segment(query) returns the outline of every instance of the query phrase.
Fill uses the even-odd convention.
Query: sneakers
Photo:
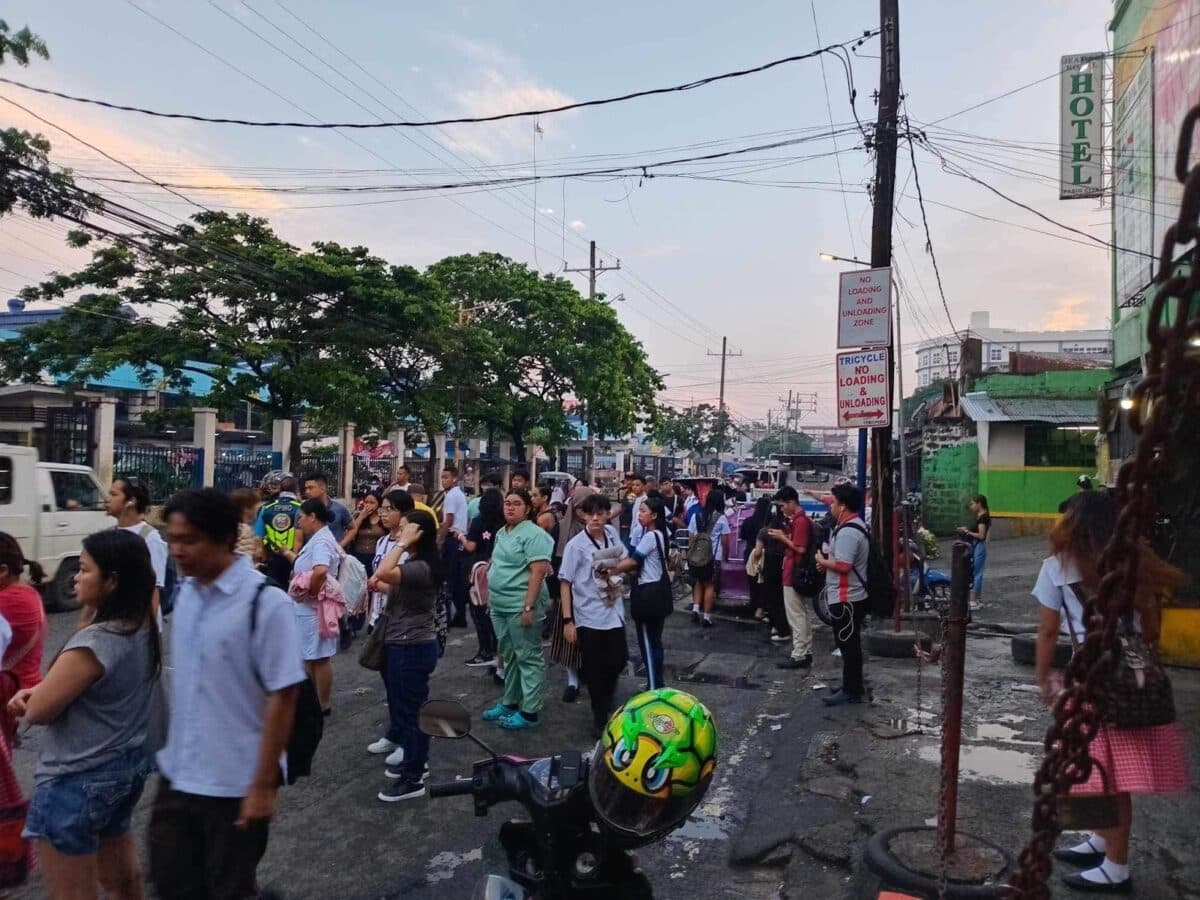
[[[496,658],[483,653],[478,653],[463,664],[468,667],[484,667],[495,666],[497,662]]]
[[[367,752],[374,755],[389,754],[398,749],[398,745],[384,737],[368,745]]]
[[[847,694],[842,690],[830,696],[822,698],[823,704],[829,707],[845,705],[855,705],[862,704],[865,699],[861,696],[852,696]]]
[[[405,774],[401,768],[397,766],[389,766],[385,771],[385,777],[394,780],[399,780],[404,778]],[[424,765],[420,781],[424,782],[428,777],[430,769],[428,762]]]
[[[786,635],[773,630],[770,636],[771,642],[780,643],[790,642],[792,638],[790,635]]]
[[[536,728],[539,724],[539,720],[532,720],[528,719],[518,710],[499,720],[500,727],[507,730],[525,730]]]
[[[797,659],[793,657],[789,657],[776,663],[777,668],[793,670],[796,669],[806,669],[811,668],[813,662],[813,658],[810,653],[801,659]]]
[[[697,609],[692,609],[691,614],[691,619],[694,624],[698,624],[702,621],[700,611]]]
[[[394,751],[387,756],[385,760],[385,765],[389,767],[399,767],[403,762],[405,754],[403,747],[397,747]]]
[[[492,675],[492,679],[495,685],[503,687],[505,683],[505,679],[503,673],[493,669]]]
[[[498,722],[507,717],[517,712],[516,708],[507,706],[501,702],[497,702],[494,706],[484,711],[481,716],[483,721],[494,722]]]
[[[564,691],[562,698],[562,702],[567,703],[573,703],[578,699],[580,692],[579,687],[574,685],[568,685]]]
[[[706,616],[701,619],[701,624],[703,628],[712,628],[716,626],[712,619]]]
[[[426,792],[424,784],[420,781],[414,781],[406,779],[399,779],[383,791],[377,794],[379,800],[387,803],[419,798],[424,796]]]
[[[971,612],[979,611],[983,605],[981,601],[970,601],[968,605]]]

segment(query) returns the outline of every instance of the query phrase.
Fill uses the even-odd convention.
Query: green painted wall
[[[1043,468],[1001,469],[985,469],[978,470],[979,492],[987,497],[990,509],[994,515],[1027,516],[1057,515],[1059,504],[1075,492],[1077,478],[1081,473],[1073,469]]]
[[[924,524],[937,535],[950,535],[957,526],[967,524],[969,517],[967,504],[978,491],[979,471],[977,443],[973,439],[966,443],[934,449],[925,454],[922,461],[922,491]]]
[[[1035,398],[1052,397],[1058,399],[1094,399],[1097,393],[1113,376],[1111,369],[1091,369],[1076,371],[1055,371],[1032,375],[991,374],[983,376],[975,380],[971,390],[987,392],[992,398]]]

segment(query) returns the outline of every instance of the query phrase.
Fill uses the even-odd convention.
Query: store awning
[[[975,422],[1030,422],[1063,425],[1095,425],[1097,421],[1097,404],[1095,400],[1087,399],[1021,398],[993,398],[985,392],[972,392],[964,395],[961,399],[962,412]]]

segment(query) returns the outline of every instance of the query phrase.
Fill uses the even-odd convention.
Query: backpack
[[[159,596],[160,611],[165,618],[173,611],[179,584],[179,578],[177,569],[173,560],[168,553],[164,576],[164,584]],[[137,534],[145,541],[148,535],[155,530],[153,526],[145,522]]]
[[[687,563],[691,569],[700,569],[711,565],[714,560],[714,556],[711,537],[711,515],[708,520],[703,520],[697,523],[697,533],[689,536],[689,541],[686,554]]]
[[[313,758],[323,735],[324,716],[312,677],[307,677],[300,683],[292,729],[286,747],[287,784],[294,784],[298,778],[311,775]],[[252,641],[256,629],[260,595],[267,586],[274,586],[265,578],[259,585],[252,599],[250,617],[250,636]],[[266,688],[252,656],[252,664],[256,680],[266,694]]]
[[[896,591],[891,575],[875,542],[866,528],[853,522],[843,526],[858,531],[867,537],[869,546],[868,565],[865,580],[857,568],[851,567],[866,591],[865,608],[870,615],[877,618],[888,618],[894,614]]]
[[[817,596],[825,585],[825,576],[816,566],[815,556],[820,547],[815,523],[810,523],[809,535],[804,555],[794,562],[792,577],[792,586],[801,596],[812,597]],[[805,515],[802,511],[797,515]]]

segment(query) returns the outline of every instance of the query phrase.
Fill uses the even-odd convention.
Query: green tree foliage
[[[701,456],[707,456],[730,451],[732,447],[728,414],[709,404],[704,403],[679,410],[669,407],[661,407],[658,423],[651,433],[658,443]]]
[[[78,219],[97,202],[75,189],[70,173],[66,170],[53,171],[48,164],[49,143],[41,134],[35,135],[16,128],[0,129],[0,216],[7,215],[17,207],[36,219],[59,215]],[[26,27],[12,33],[6,21],[0,19],[0,65],[9,59],[22,66],[28,66],[32,55],[48,60],[49,54],[45,43]]]
[[[619,322],[614,311],[599,300],[584,299],[566,279],[540,275],[527,266],[495,253],[449,257],[428,268],[426,275],[457,311],[452,331],[460,349],[443,357],[448,383],[462,383],[463,417],[511,439],[518,455],[524,456],[527,437],[536,432],[540,441],[556,447],[578,435],[567,417],[573,409],[584,409],[595,433],[628,434],[640,420],[651,420],[655,414],[654,395],[663,385],[638,343]]]
[[[775,454],[788,453],[805,453],[809,451],[814,443],[812,437],[802,432],[789,429],[775,430],[763,438],[753,443],[751,453],[756,458],[768,458]]]
[[[354,319],[356,307],[379,286],[391,285],[390,267],[364,250],[323,242],[304,253],[280,240],[263,219],[208,211],[167,233],[148,233],[125,246],[107,246],[94,250],[91,263],[71,275],[56,275],[30,293],[38,299],[53,300],[82,291],[60,319],[24,330],[18,339],[0,345],[0,365],[8,376],[36,382],[44,371],[79,382],[101,376],[128,361],[148,386],[162,378],[187,392],[195,375],[213,380],[206,402],[228,407],[250,402],[274,418],[298,419],[302,415],[321,415],[328,421],[352,420],[365,427],[382,421],[385,410],[368,375],[343,353],[346,323]],[[298,456],[300,435],[295,428],[292,456]]]

